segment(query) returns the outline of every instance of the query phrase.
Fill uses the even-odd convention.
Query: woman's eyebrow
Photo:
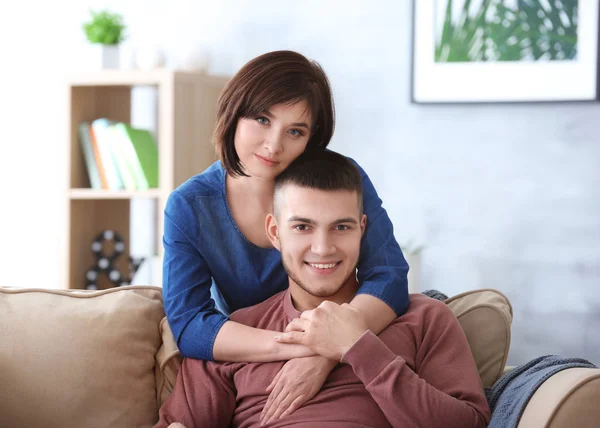
[[[297,123],[293,123],[292,126],[301,127],[303,127],[307,129],[310,129],[309,125],[307,123],[303,122],[295,122]]]
[[[296,123],[292,123],[291,126],[307,128],[305,129],[310,130],[310,126],[305,122],[294,122]],[[270,111],[266,110],[265,109],[262,113],[262,114],[270,119],[273,119],[274,117]]]

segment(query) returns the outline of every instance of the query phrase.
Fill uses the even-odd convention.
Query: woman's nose
[[[264,144],[268,151],[272,154],[276,154],[281,152],[283,148],[281,132],[274,130],[267,134]]]

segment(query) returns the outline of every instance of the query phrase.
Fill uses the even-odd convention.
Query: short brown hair
[[[274,193],[275,195],[288,185],[292,185],[300,187],[326,191],[345,190],[358,193],[357,194],[359,212],[362,216],[363,210],[363,195],[362,178],[359,170],[353,162],[348,158],[338,153],[329,150],[325,150],[301,156],[296,160],[285,170],[275,178]]]
[[[329,80],[320,65],[296,52],[283,50],[271,52],[258,56],[243,66],[228,83],[220,95],[217,106],[216,123],[212,141],[228,174],[235,176],[246,176],[239,158],[235,149],[234,140],[238,119],[257,117],[274,105],[279,104],[292,104],[302,100],[306,100],[312,116],[311,133],[305,152],[309,152],[323,150],[329,143],[334,132],[335,120],[334,105]]]

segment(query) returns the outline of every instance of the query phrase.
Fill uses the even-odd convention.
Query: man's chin
[[[304,290],[306,292],[312,296],[320,298],[329,298],[335,295],[339,292],[341,287],[330,286],[318,287],[314,287],[308,286],[306,287],[302,287]]]

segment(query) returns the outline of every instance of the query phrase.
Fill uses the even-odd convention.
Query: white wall
[[[184,0],[113,2],[60,0],[50,5],[40,0],[34,11],[28,3],[12,4],[8,9],[9,23],[0,28],[1,51],[0,108],[0,189],[3,195],[0,216],[3,244],[0,248],[0,285],[59,287],[65,212],[64,191],[66,187],[64,89],[58,84],[65,72],[83,67],[90,52],[80,29],[89,8],[108,7],[124,13],[131,30],[123,52],[130,52],[139,42],[161,43],[168,53],[169,65],[176,65],[181,47],[200,42],[211,55],[211,72],[230,74],[256,54],[282,48],[297,50],[321,62],[333,84],[338,116],[337,130],[331,147],[355,158],[369,172],[395,225],[399,242],[412,239],[425,244],[422,286],[451,294],[479,287],[496,287],[510,296],[515,308],[511,362],[515,364],[545,353],[582,356],[600,362],[600,298],[597,293],[600,280],[600,104],[448,106],[417,106],[409,103],[410,83],[411,8],[409,0],[365,2],[353,1],[256,2],[231,0],[216,2]]]

